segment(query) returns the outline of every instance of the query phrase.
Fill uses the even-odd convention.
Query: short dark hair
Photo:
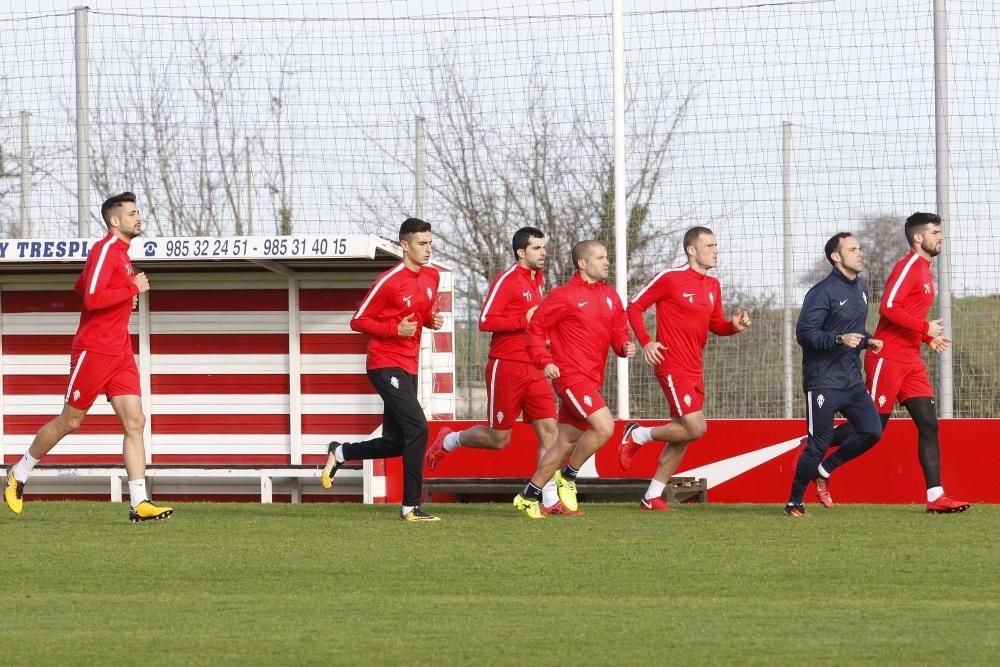
[[[529,226],[521,228],[515,232],[512,238],[512,247],[515,257],[517,257],[517,250],[526,249],[530,242],[530,238],[545,238],[545,233],[534,227]]]
[[[689,229],[685,232],[683,239],[682,246],[685,256],[687,255],[686,249],[697,241],[702,235],[709,234],[715,234],[712,230],[703,226],[697,226]]]
[[[431,232],[431,224],[420,219],[411,217],[404,220],[399,229],[398,237],[400,241],[406,240],[412,235],[416,233]]]
[[[590,248],[603,245],[600,241],[594,240],[583,240],[575,244],[572,249],[572,259],[574,271],[579,270],[578,261],[583,258]]]
[[[111,211],[116,208],[125,203],[136,203],[136,195],[127,191],[120,194],[110,197],[103,202],[101,209],[101,215],[106,225],[110,228],[110,221]]]
[[[925,231],[927,225],[941,225],[941,217],[937,214],[925,212],[916,212],[907,219],[904,226],[904,233],[908,244],[912,247],[914,240],[914,235]]]
[[[830,263],[830,264],[835,266],[835,262],[832,258],[832,254],[839,251],[840,241],[846,238],[853,237],[853,234],[849,232],[839,232],[831,237],[826,243],[824,249],[826,257]]]

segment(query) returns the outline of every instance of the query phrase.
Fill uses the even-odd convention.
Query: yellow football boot
[[[6,503],[10,510],[16,514],[21,514],[23,509],[23,500],[24,482],[17,481],[13,474],[13,467],[7,469],[6,482],[4,492],[4,498]]]
[[[562,502],[569,510],[574,512],[578,510],[577,493],[577,486],[575,480],[571,480],[564,478],[561,471],[555,471],[553,478],[556,483],[559,498]]]
[[[135,507],[131,509],[129,516],[130,521],[134,523],[137,522],[151,520],[160,520],[168,518],[174,512],[173,508],[154,505],[149,499],[141,502]]]
[[[408,522],[436,522],[441,521],[439,517],[423,512],[419,507],[415,507],[406,514],[400,514],[400,520]]]
[[[339,466],[343,465],[337,461],[335,454],[335,450],[342,443],[336,442],[330,442],[328,449],[328,460],[321,477],[321,484],[324,489],[328,489],[332,488],[334,481],[334,477]]]
[[[541,509],[541,505],[540,501],[526,498],[522,495],[518,493],[513,500],[513,505],[516,509],[532,519],[541,519],[546,518]]]

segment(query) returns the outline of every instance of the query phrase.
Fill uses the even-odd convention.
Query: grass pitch
[[[4,664],[325,664],[430,665],[619,664],[994,664],[1000,652],[999,506],[976,506],[963,515],[927,516],[921,506],[840,505],[826,511],[814,504],[807,519],[785,518],[779,506],[684,505],[671,514],[639,512],[634,504],[587,504],[585,517],[528,521],[507,505],[428,505],[445,519],[441,524],[403,524],[395,506],[214,504],[177,504],[175,516],[161,523],[128,524],[126,505],[78,502],[28,502],[21,517],[6,513],[0,519],[4,547],[2,629]]]

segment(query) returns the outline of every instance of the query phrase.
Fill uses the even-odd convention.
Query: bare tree
[[[547,275],[552,283],[572,274],[569,248],[574,241],[590,238],[602,239],[614,253],[613,140],[607,130],[607,119],[594,117],[586,107],[567,118],[543,76],[532,78],[540,84],[533,88],[515,137],[488,123],[491,115],[485,112],[454,63],[447,61],[431,73],[437,102],[427,128],[427,188],[433,196],[426,199],[436,205],[428,215],[444,233],[435,239],[436,255],[468,279],[455,286],[459,296],[477,303],[487,282],[511,262],[510,237],[517,228],[527,225],[540,227],[550,237]],[[662,263],[662,253],[675,233],[683,233],[682,220],[663,220],[652,226],[650,207],[667,172],[671,143],[693,97],[693,91],[678,98],[661,94],[641,127],[633,126],[629,139],[630,181],[626,194],[631,283],[648,278],[650,262]],[[403,201],[396,183],[382,181],[380,200],[365,202],[372,216],[370,230],[388,235],[395,231],[384,221],[385,201],[402,212],[411,210],[410,202]],[[413,173],[414,163],[386,147],[382,139],[369,134],[365,138],[405,172]]]
[[[0,237],[23,237],[27,230],[23,229],[20,214],[22,170],[26,170],[32,197],[60,195],[73,195],[76,191],[70,189],[59,176],[59,172],[72,151],[63,144],[46,141],[37,137],[35,128],[40,127],[39,116],[44,120],[44,114],[31,114],[30,129],[29,154],[26,161],[22,155],[21,132],[21,109],[13,109],[8,106],[10,98],[7,78],[0,74]],[[60,209],[46,209],[46,225],[74,222],[70,218],[54,219],[48,216],[60,216]]]
[[[246,109],[254,103],[246,89],[238,87],[238,80],[249,60],[241,53],[220,52],[206,34],[191,35],[193,64],[184,80],[168,64],[131,54],[132,74],[144,80],[144,95],[125,95],[111,88],[116,77],[96,75],[97,97],[103,101],[92,110],[93,138],[91,145],[92,182],[102,196],[130,187],[140,193],[149,224],[161,233],[173,235],[197,235],[244,234],[253,196],[243,184],[251,154],[250,144],[266,156],[270,153],[262,137],[263,125],[248,127]],[[282,177],[276,187],[269,181],[260,186],[281,193],[282,210],[287,210],[288,170],[284,163],[284,146],[276,148]],[[273,97],[270,104],[279,142],[285,118],[279,112],[275,120]],[[278,210],[279,229],[290,233],[290,221]],[[287,83],[284,70],[278,88],[283,91]]]
[[[270,90],[270,115],[274,137],[273,148],[264,164],[268,192],[275,203],[274,208],[277,224],[277,233],[287,236],[293,232],[292,212],[290,197],[293,173],[292,165],[287,159],[287,153],[293,149],[291,136],[286,137],[284,131],[286,123],[286,99],[288,79],[293,75],[287,64],[288,56],[287,52],[282,61],[278,82]]]

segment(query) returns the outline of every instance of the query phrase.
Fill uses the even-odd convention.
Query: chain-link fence
[[[405,215],[419,214],[435,223],[437,258],[457,274],[456,391],[462,417],[482,416],[482,375],[488,341],[474,326],[487,281],[511,262],[509,238],[522,225],[536,225],[550,234],[549,288],[569,276],[569,246],[581,238],[600,238],[613,246],[612,3],[582,0],[464,3],[403,1],[274,3],[177,0],[154,7],[132,0],[83,11],[53,1],[0,9],[0,235],[77,235],[77,107],[80,34],[84,34],[88,91],[89,233],[100,233],[95,203],[110,192],[136,191],[152,235],[379,231],[390,234]],[[877,289],[894,261],[905,253],[900,223],[911,211],[936,209],[934,19],[932,0],[806,0],[764,3],[626,0],[624,16],[629,272],[630,292],[662,267],[680,262],[679,239],[687,227],[704,224],[717,232],[725,304],[750,309],[755,325],[746,335],[711,340],[706,353],[707,415],[714,417],[781,417],[786,409],[782,288],[790,281],[794,306],[823,267],[823,241],[841,229],[861,235],[869,260],[869,280]],[[1000,416],[1000,237],[989,219],[997,201],[996,67],[1000,59],[1000,11],[988,0],[947,2],[951,200],[946,230],[951,256],[955,416]],[[665,414],[665,404],[648,368],[636,361],[630,370],[631,412],[647,418]],[[793,345],[794,413],[799,414],[797,346]],[[793,251],[791,273],[781,270],[785,244]]]

